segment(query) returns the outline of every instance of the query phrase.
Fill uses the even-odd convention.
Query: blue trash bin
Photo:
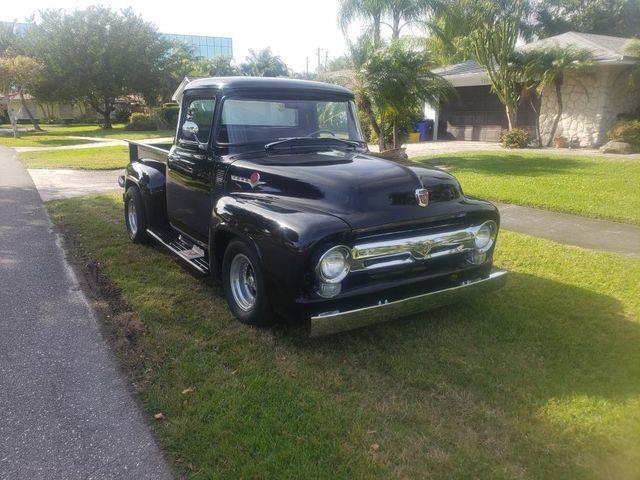
[[[422,142],[427,140],[427,137],[428,125],[426,120],[421,120],[417,122],[416,122],[415,126],[416,130],[420,135],[420,141]]]

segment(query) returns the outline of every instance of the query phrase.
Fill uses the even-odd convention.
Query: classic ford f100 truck
[[[507,272],[492,269],[492,259],[499,227],[499,213],[491,203],[465,196],[455,178],[442,170],[398,163],[370,155],[358,124],[352,92],[339,86],[299,80],[240,77],[197,79],[184,89],[174,144],[170,146],[130,143],[130,162],[119,182],[124,189],[125,224],[132,242],[155,241],[168,248],[195,271],[221,280],[230,310],[242,323],[265,326],[278,317],[311,328],[311,334],[321,334],[414,313],[471,295],[482,295],[503,285]]]

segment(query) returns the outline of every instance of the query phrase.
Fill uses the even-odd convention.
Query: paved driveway
[[[117,178],[124,173],[124,169],[101,171],[62,169],[29,169],[28,171],[43,201],[81,196],[93,194],[104,193],[121,190],[117,182]]]
[[[97,321],[68,264],[32,181],[12,150],[0,147],[0,289],[0,480],[169,479],[171,475],[142,415],[130,394],[127,383],[102,335]]]

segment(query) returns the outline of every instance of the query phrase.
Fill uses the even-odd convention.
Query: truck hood
[[[339,217],[355,230],[370,229],[401,224],[427,223],[437,220],[440,215],[451,217],[451,208],[443,209],[441,204],[460,199],[461,195],[458,182],[449,174],[440,170],[418,166],[414,167],[356,152],[331,150],[310,153],[264,154],[245,154],[231,157],[232,163],[226,176],[227,191],[262,197],[269,196],[272,201],[285,203],[291,207],[324,212]],[[430,204],[425,208],[417,204],[415,191],[422,188],[429,190]]]

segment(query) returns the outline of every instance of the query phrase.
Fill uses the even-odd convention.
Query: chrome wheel
[[[130,200],[128,203],[127,211],[127,215],[129,227],[132,236],[136,236],[138,228],[137,213],[134,201]]]
[[[252,309],[256,303],[257,297],[257,289],[255,273],[252,265],[248,257],[239,253],[232,260],[229,273],[229,281],[231,293],[236,304],[244,311],[248,311]]]

